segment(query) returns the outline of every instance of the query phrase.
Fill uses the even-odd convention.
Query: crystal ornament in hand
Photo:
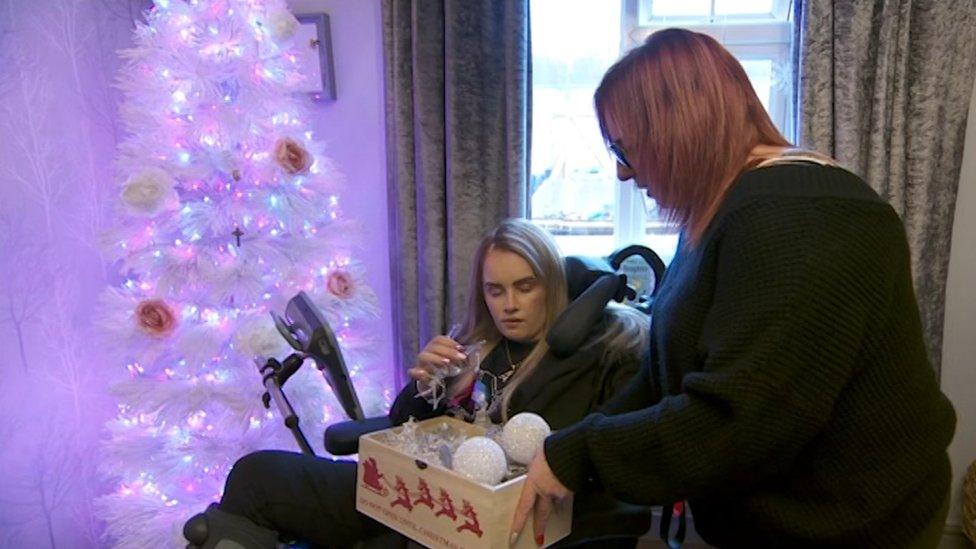
[[[472,344],[464,346],[462,352],[466,357],[466,361],[455,363],[450,363],[441,368],[436,369],[430,381],[427,389],[418,393],[416,397],[425,399],[436,409],[444,398],[452,398],[468,387],[476,379],[481,359],[481,351],[485,343],[483,339]]]

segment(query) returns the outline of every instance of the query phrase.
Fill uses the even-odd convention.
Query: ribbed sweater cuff
[[[589,458],[587,448],[587,434],[597,415],[591,414],[575,425],[560,430],[546,438],[544,445],[544,452],[547,463],[554,474],[567,488],[574,492],[579,492],[588,479],[590,471]]]

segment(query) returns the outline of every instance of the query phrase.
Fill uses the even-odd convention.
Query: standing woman
[[[529,513],[536,513],[536,528],[542,527],[554,502],[594,478],[620,500],[648,505],[688,500],[701,538],[717,546],[790,547],[854,546],[863,547],[934,547],[940,538],[947,508],[950,468],[946,449],[954,433],[955,414],[939,387],[928,360],[912,284],[906,236],[898,215],[863,181],[820,154],[798,154],[772,125],[740,64],[711,37],[685,30],[669,29],[655,33],[608,70],[594,96],[602,133],[618,162],[618,179],[634,179],[681,228],[679,248],[655,300],[651,332],[651,359],[628,386],[599,412],[550,436],[532,464],[512,529],[519,534]]]

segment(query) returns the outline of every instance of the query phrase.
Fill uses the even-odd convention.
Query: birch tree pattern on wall
[[[95,471],[99,433],[112,404],[104,388],[112,347],[96,339],[91,327],[96,296],[109,280],[97,238],[107,224],[112,160],[118,136],[116,124],[120,94],[112,85],[119,63],[116,51],[130,45],[133,24],[149,3],[132,0],[3,0],[0,9],[0,165],[0,404],[0,548],[101,547],[103,526],[91,503],[103,490]]]

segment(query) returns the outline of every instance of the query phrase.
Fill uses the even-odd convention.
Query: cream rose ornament
[[[268,358],[277,356],[285,350],[285,340],[279,332],[270,316],[260,315],[244,321],[235,334],[235,346],[242,353],[251,357],[261,357]]]
[[[179,206],[179,198],[174,186],[174,179],[165,171],[157,166],[144,169],[131,177],[123,184],[120,194],[121,199],[131,213],[144,216],[152,217],[164,211],[175,209]]]
[[[283,44],[288,42],[295,34],[299,26],[299,22],[289,10],[285,9],[273,10],[267,17],[265,27],[269,35],[276,43]]]

